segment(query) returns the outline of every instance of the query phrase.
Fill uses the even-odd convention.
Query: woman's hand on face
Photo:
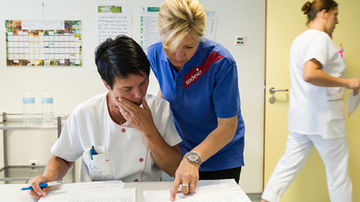
[[[49,192],[52,187],[53,186],[46,187],[41,189],[38,184],[50,182],[51,180],[44,176],[37,176],[37,177],[30,179],[29,183],[32,188],[34,189],[29,190],[29,194],[35,199],[38,200],[42,197],[45,197],[48,192]]]
[[[117,105],[119,106],[120,112],[122,115],[131,125],[144,134],[151,134],[151,130],[152,130],[157,127],[155,127],[152,116],[151,111],[144,97],[143,96],[142,103],[143,108],[133,103],[128,100],[121,98],[118,99],[120,100],[114,100]]]
[[[176,194],[179,187],[181,186],[182,192],[184,194],[188,194],[194,192],[197,186],[199,179],[199,168],[197,164],[195,163],[191,163],[188,159],[184,158],[183,159],[180,164],[176,171],[175,175],[175,179],[173,183],[172,189],[170,191],[170,200],[173,201],[175,200]]]

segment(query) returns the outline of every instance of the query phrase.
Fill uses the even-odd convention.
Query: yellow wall
[[[359,27],[360,13],[359,9],[360,7],[360,0],[342,0],[338,1],[339,5],[339,24],[336,29],[334,36],[334,40],[336,44],[342,43],[345,51],[347,68],[346,75],[347,78],[354,77],[354,72],[360,79],[360,42],[359,38],[360,34],[360,25]],[[360,201],[360,146],[359,148],[360,140],[360,106],[351,117],[346,120],[347,127],[348,139],[350,154],[349,165],[350,175],[352,180],[353,186],[353,201]],[[351,91],[346,91],[346,98],[350,92]]]
[[[275,85],[289,86],[289,80],[288,61],[290,46],[295,37],[307,29],[306,24],[306,16],[302,14],[301,7],[307,0],[267,0],[266,61],[266,74],[267,84]],[[337,25],[333,35],[334,41],[338,47],[341,42],[345,50],[347,67],[346,76],[348,78],[353,77],[355,72],[360,79],[360,38],[360,28],[359,24],[360,16],[360,0],[338,0],[339,6],[339,17],[340,24]],[[286,202],[295,202],[300,201],[315,202],[330,201],[328,196],[324,166],[320,157],[314,148],[309,158],[301,172],[282,197],[281,201]],[[360,142],[360,109],[357,110],[347,121],[347,127],[350,156],[349,168],[353,186],[353,197],[354,201],[360,201],[360,160],[360,148],[358,145]],[[281,123],[267,127],[278,127],[276,132],[265,132],[265,150],[264,179],[265,185],[268,180],[277,162],[284,152],[287,133],[286,127],[286,123]],[[266,119],[271,118],[276,111],[271,111],[273,106],[269,106],[266,112]],[[345,101],[351,91],[345,90]],[[271,70],[276,72],[276,74],[271,74],[267,71]],[[286,112],[281,112],[282,116],[287,116]],[[286,105],[286,103],[276,103],[279,105]],[[282,117],[278,120],[287,120]],[[275,77],[284,78],[279,80]]]

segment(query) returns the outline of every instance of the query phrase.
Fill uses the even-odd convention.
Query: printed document
[[[176,196],[175,201],[194,202],[251,202],[251,201],[244,192],[239,186],[232,178],[228,180],[200,180],[196,189],[195,192],[187,195],[183,195],[180,187]],[[170,195],[169,190],[163,190],[159,191],[143,191],[144,197],[146,202],[168,202]]]
[[[136,188],[124,189],[125,183],[118,181],[111,181],[109,182],[98,182],[80,183],[76,183],[64,184],[60,189],[56,190],[51,190],[46,197],[41,198],[38,202],[136,202]]]

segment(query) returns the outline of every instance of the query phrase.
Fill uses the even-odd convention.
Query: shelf
[[[30,166],[7,166],[0,169],[0,181],[26,181],[32,178],[43,174],[45,166],[41,165],[36,166],[32,166],[28,165]]]
[[[41,114],[36,114],[35,121],[32,125],[25,125],[23,122],[22,118],[22,114],[12,113],[5,113],[1,114],[0,115],[2,119],[0,123],[0,130],[40,130],[38,129],[45,130],[58,129],[58,125],[59,121],[55,119],[61,119],[64,120],[69,116],[67,115],[55,115],[54,121],[52,125],[46,126],[48,125],[43,125],[41,121]],[[6,117],[5,119],[4,121],[4,117]],[[60,123],[61,125],[61,120]]]
[[[57,129],[56,123],[50,126],[45,126],[40,122],[36,122],[32,125],[31,126],[25,125],[21,122],[3,122],[5,123],[0,123],[0,130],[36,130],[40,129],[42,130],[53,129]]]
[[[45,167],[44,165],[37,165],[33,166],[29,165],[30,166],[17,165],[19,166],[7,166],[0,169],[0,181],[5,181],[5,183],[14,182],[25,184],[30,179],[43,174]],[[72,166],[67,173],[63,179],[67,179],[63,181],[68,182],[73,182],[75,181],[74,176],[74,167]]]

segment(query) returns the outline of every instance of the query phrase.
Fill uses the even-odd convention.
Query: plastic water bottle
[[[24,93],[22,100],[23,104],[23,123],[27,125],[33,125],[33,124],[35,121],[35,98],[34,94],[30,88],[27,88]]]
[[[42,106],[42,121],[43,125],[52,125],[54,121],[53,101],[53,97],[48,88],[45,88],[42,94],[41,102]]]

